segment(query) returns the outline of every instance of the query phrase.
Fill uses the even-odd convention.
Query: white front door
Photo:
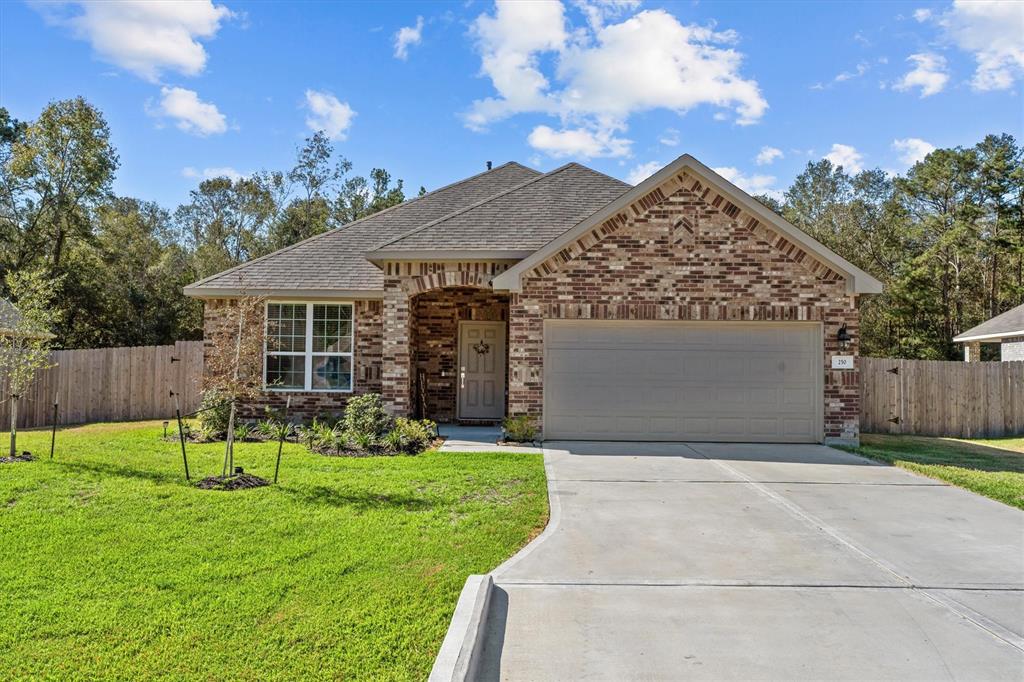
[[[505,376],[506,358],[504,322],[466,322],[459,324],[459,364],[458,419],[483,420],[500,419],[504,416],[505,400]]]

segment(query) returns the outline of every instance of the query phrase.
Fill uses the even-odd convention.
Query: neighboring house
[[[953,341],[964,344],[964,361],[975,362],[980,360],[980,347],[982,343],[1000,343],[1000,360],[1005,361],[1024,361],[1024,303],[972,328],[955,337]]]
[[[185,293],[206,300],[206,336],[222,322],[224,305],[242,293],[267,296],[266,394],[247,407],[250,417],[293,396],[292,407],[304,416],[340,412],[349,395],[378,391],[393,414],[416,414],[442,421],[494,421],[507,414],[534,416],[547,438],[717,441],[856,442],[859,435],[859,371],[856,366],[859,295],[880,292],[882,284],[808,236],[687,154],[635,187],[574,163],[544,174],[511,162],[190,285]]]
[[[4,298],[0,298],[0,336],[44,339],[54,337],[51,333],[34,325],[35,331],[27,325],[23,325],[22,315],[13,303]]]

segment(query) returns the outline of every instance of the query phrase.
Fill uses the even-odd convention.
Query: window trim
[[[264,307],[264,333],[262,378],[264,391],[276,393],[335,393],[348,394],[356,392],[356,307],[354,301],[346,300],[318,301],[283,299],[266,300]],[[347,352],[313,352],[313,305],[348,305],[351,309],[351,350]],[[306,305],[305,336],[305,351],[268,351],[269,306],[273,304],[294,305]],[[349,357],[351,373],[350,385],[348,389],[325,388],[312,388],[313,360],[314,356],[328,356]],[[304,384],[302,388],[279,387],[267,386],[267,359],[270,355],[302,357],[305,359],[304,375]]]

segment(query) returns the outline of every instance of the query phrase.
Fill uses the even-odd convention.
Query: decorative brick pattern
[[[665,181],[661,186],[633,202],[625,209],[532,269],[526,276],[542,276],[553,273],[563,264],[578,256],[631,220],[649,213],[651,219],[657,216],[659,206],[664,206],[664,210],[671,211],[672,197],[677,195],[681,189],[688,189],[688,195],[699,198],[707,205],[719,211],[755,233],[763,241],[780,249],[795,262],[801,264],[811,272],[828,281],[839,281],[843,279],[841,274],[834,271],[821,261],[757,219],[753,214],[747,213],[726,198],[687,173],[683,173]],[[680,217],[687,221],[685,214]],[[690,225],[691,234],[694,228]]]
[[[413,335],[414,360],[417,376],[412,380],[417,383],[419,375],[423,377],[423,405],[415,405],[415,412],[439,422],[453,422],[457,416],[458,350],[459,321],[508,321],[508,295],[496,294],[488,290],[465,288],[446,288],[421,294],[413,299]]]
[[[317,416],[330,416],[339,415],[350,397],[358,394],[381,391],[381,361],[383,330],[381,301],[354,301],[355,334],[354,387],[353,393],[315,392],[290,392],[266,391],[256,400],[240,406],[240,418],[249,420],[263,418],[267,408],[283,411],[287,398],[291,397],[291,415],[297,420],[308,421]],[[214,330],[224,322],[224,306],[231,304],[227,299],[206,300],[204,311],[204,350],[208,349],[210,339]]]
[[[841,276],[798,247],[746,214],[726,199],[685,176],[677,176],[523,276],[522,290],[510,300],[509,413],[542,417],[543,393],[543,320],[548,319],[739,320],[821,320],[824,327],[824,422],[826,439],[858,438],[859,371],[831,371],[830,355],[840,352],[835,335],[844,322],[856,341],[858,312]],[[689,234],[680,239],[679,225],[688,225]],[[841,353],[856,355],[856,343]]]
[[[416,342],[418,313],[425,312],[429,315],[434,311],[427,302],[439,304],[446,299],[445,292],[451,292],[452,302],[449,312],[454,315],[480,315],[484,309],[494,310],[494,304],[508,298],[488,298],[492,279],[508,268],[514,261],[424,262],[385,262],[382,266],[385,273],[384,296],[384,327],[387,331],[383,340],[382,367],[382,400],[392,414],[404,416],[417,413],[414,366],[418,366],[426,350]],[[442,420],[454,419],[454,396],[447,387],[448,377],[441,377],[442,366],[447,367],[447,359],[427,362],[427,369],[434,374],[431,403],[427,407],[427,416]],[[429,322],[422,328],[424,343],[437,342],[440,334],[451,332],[446,343],[453,347],[457,345],[457,319],[493,319],[485,317],[454,317],[454,327],[442,330],[445,324]],[[484,297],[470,297],[464,290],[484,292]],[[425,307],[418,307],[416,302],[422,298]],[[503,314],[507,316],[507,304]]]

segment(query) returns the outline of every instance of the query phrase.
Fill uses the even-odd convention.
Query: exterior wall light
[[[849,347],[852,337],[849,332],[845,323],[844,322],[839,329],[836,336],[840,349],[845,350]]]

